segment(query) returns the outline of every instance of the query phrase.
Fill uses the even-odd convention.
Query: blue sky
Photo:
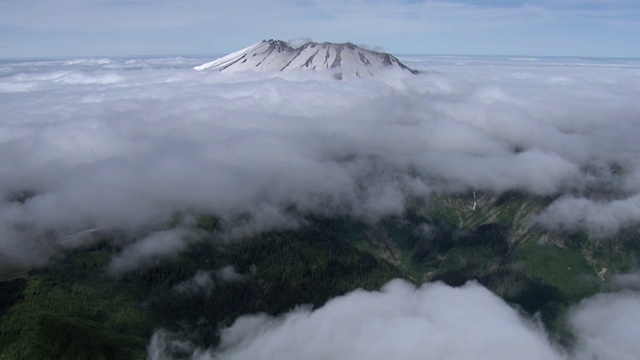
[[[473,1],[451,0],[432,1],[410,0],[248,0],[226,1],[183,0],[0,0],[0,58],[29,57],[151,55],[158,54],[220,54],[233,51],[265,38],[293,39],[302,37],[320,41],[349,42],[376,47],[398,54],[479,54],[622,57],[640,57],[640,0],[487,0]]]

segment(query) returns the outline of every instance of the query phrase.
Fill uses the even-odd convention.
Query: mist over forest
[[[192,70],[206,58],[179,58],[0,61],[0,275],[46,268],[53,260],[99,245],[109,256],[98,261],[101,276],[124,282],[160,262],[183,261],[181,256],[212,241],[239,247],[266,234],[303,231],[317,219],[339,218],[373,227],[390,218],[402,218],[447,199],[458,199],[465,212],[487,209],[512,194],[535,200],[530,216],[520,222],[552,239],[570,234],[586,244],[607,244],[623,239],[637,245],[640,220],[640,61],[613,59],[432,56],[400,56],[401,60],[420,74],[381,72],[379,76],[338,80],[324,72],[250,73],[225,74]],[[403,276],[379,287],[367,290],[337,286],[339,295],[313,306],[283,307],[277,314],[239,313],[219,327],[219,342],[206,348],[187,335],[158,326],[143,346],[150,359],[166,359],[177,351],[197,359],[389,359],[445,358],[544,359],[637,359],[640,355],[640,307],[638,261],[634,258],[622,271],[597,274],[608,283],[602,289],[568,305],[562,324],[572,339],[570,347],[555,340],[544,321],[515,306],[474,279],[458,286]],[[171,292],[207,294],[252,281],[268,266],[253,266],[252,259],[242,264],[220,262],[214,270],[195,267]],[[420,242],[435,243],[438,223],[419,220]],[[375,263],[376,269],[395,275],[386,263]],[[235,252],[219,250],[221,258]]]

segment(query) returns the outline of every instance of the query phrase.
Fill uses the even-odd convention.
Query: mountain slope
[[[549,233],[528,221],[551,199],[515,192],[498,195],[485,193],[457,195],[440,194],[423,203],[418,201],[401,216],[391,216],[371,222],[344,216],[307,216],[302,227],[295,229],[270,231],[229,243],[223,236],[225,224],[213,215],[201,215],[194,225],[203,233],[202,241],[193,243],[181,255],[156,260],[116,278],[106,271],[113,256],[122,250],[105,234],[92,245],[62,254],[44,268],[33,270],[24,278],[0,283],[0,359],[29,358],[85,358],[144,359],[148,342],[155,329],[162,328],[175,335],[180,342],[202,348],[215,348],[220,338],[220,329],[230,325],[241,315],[260,313],[279,315],[304,304],[317,308],[333,298],[359,288],[375,290],[393,278],[404,278],[416,283],[440,281],[452,286],[460,286],[471,280],[475,280],[530,316],[538,316],[550,334],[568,344],[571,339],[564,327],[564,317],[570,306],[598,292],[614,288],[613,276],[635,270],[640,253],[637,229],[602,242],[586,242],[582,233]],[[176,346],[171,349],[175,358],[189,358],[193,348]],[[234,276],[223,276],[230,269]]]
[[[370,76],[382,69],[398,69],[416,74],[415,70],[409,68],[391,54],[367,50],[350,43],[339,44],[326,42],[322,43],[309,42],[297,47],[292,46],[284,41],[271,39],[257,43],[210,62],[194,67],[195,70],[217,70],[224,72],[252,71],[256,72],[275,71],[286,71],[294,69],[331,70],[341,74],[357,76]]]

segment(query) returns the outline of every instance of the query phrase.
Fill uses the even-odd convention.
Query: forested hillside
[[[195,225],[204,236],[175,257],[160,256],[150,263],[130,271],[115,273],[108,269],[111,259],[122,250],[106,234],[94,235],[90,245],[59,253],[45,267],[33,269],[26,275],[0,283],[0,359],[145,359],[150,336],[160,327],[190,345],[172,349],[174,358],[188,357],[193,346],[205,348],[217,345],[220,327],[229,326],[241,315],[258,313],[281,314],[301,305],[320,307],[329,299],[359,288],[375,291],[393,278],[404,278],[416,283],[439,281],[458,287],[470,280],[477,281],[528,315],[540,314],[547,329],[562,342],[571,342],[560,321],[567,307],[586,297],[610,288],[609,276],[636,268],[639,253],[637,232],[628,231],[606,241],[592,239],[585,233],[551,233],[538,228],[531,217],[549,200],[510,192],[497,198],[487,195],[441,196],[427,204],[417,202],[405,215],[389,217],[373,222],[344,217],[307,217],[304,225],[295,229],[265,232],[259,235],[230,240],[224,237],[224,227],[215,216],[201,216]]]

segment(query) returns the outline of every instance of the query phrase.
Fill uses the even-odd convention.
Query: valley
[[[225,240],[221,235],[224,225],[214,216],[202,215],[196,226],[207,235],[174,258],[159,258],[150,264],[120,275],[107,272],[110,260],[120,249],[107,239],[94,236],[89,245],[59,254],[46,266],[0,284],[3,288],[0,309],[0,354],[7,359],[56,357],[64,359],[97,358],[145,358],[148,342],[154,331],[161,327],[188,346],[167,349],[175,358],[188,357],[195,347],[207,348],[217,345],[220,327],[231,325],[239,316],[252,313],[283,314],[300,305],[318,308],[330,299],[357,289],[376,290],[391,279],[404,278],[416,284],[441,281],[451,286],[460,286],[469,281],[477,281],[528,316],[540,316],[547,329],[560,343],[571,345],[571,338],[562,321],[566,308],[587,297],[616,287],[609,279],[636,267],[639,251],[636,232],[629,231],[612,239],[597,241],[584,234],[560,234],[545,232],[535,225],[532,217],[550,200],[517,193],[498,195],[481,194],[460,196],[442,195],[427,201],[417,201],[404,216],[387,217],[373,223],[346,217],[306,216],[305,225],[293,230],[270,231],[240,240]]]

